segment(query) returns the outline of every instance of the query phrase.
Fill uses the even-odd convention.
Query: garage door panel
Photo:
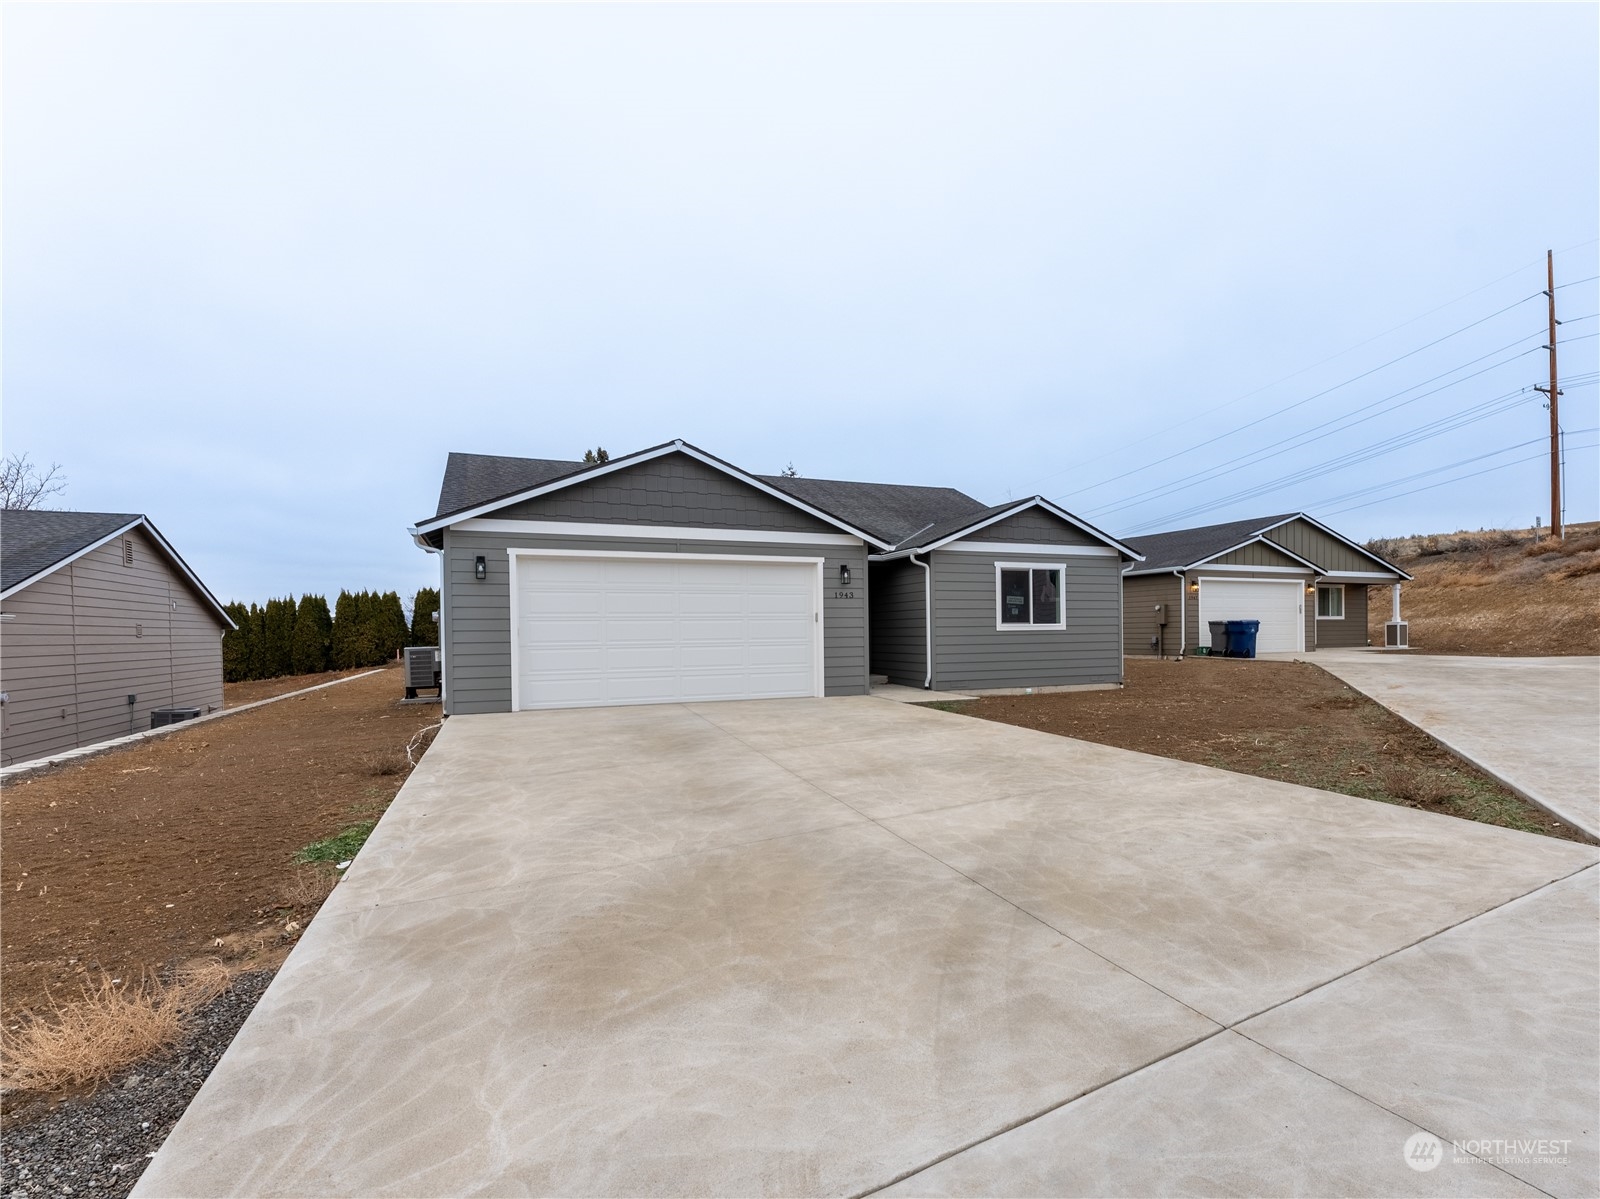
[[[571,559],[525,556],[517,558],[518,610],[518,703],[523,707],[585,706],[816,695],[820,628],[814,619],[816,566],[809,563],[761,563],[668,559]]]
[[[1209,622],[1220,620],[1257,620],[1262,623],[1257,636],[1257,653],[1304,651],[1304,581],[1248,580],[1219,580],[1201,579],[1200,584],[1199,620],[1199,643],[1205,647],[1211,644]]]

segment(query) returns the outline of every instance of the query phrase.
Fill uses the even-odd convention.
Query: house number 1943
[[[839,590],[833,591],[833,598],[838,599],[853,599],[855,594],[853,591]]]

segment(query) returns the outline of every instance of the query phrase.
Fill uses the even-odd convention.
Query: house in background
[[[1400,624],[1399,587],[1412,576],[1303,513],[1289,513],[1126,539],[1145,558],[1124,572],[1125,653],[1176,656],[1210,644],[1209,621],[1233,619],[1260,620],[1257,652],[1308,652],[1318,648],[1361,647],[1368,645],[1368,591],[1373,586],[1392,587],[1392,627]]]
[[[214,596],[146,517],[137,514],[4,510],[0,522],[0,762],[11,765],[150,728],[152,709],[186,707],[213,710],[222,706],[221,635],[233,625]]]
[[[435,514],[409,530],[419,546],[441,554],[441,628],[446,712],[460,714],[544,708],[868,693],[874,672],[913,686],[988,688],[1118,684],[1121,679],[1121,565],[1138,555],[1039,497],[993,508],[952,489],[754,475],[680,440],[601,463],[450,453]]]

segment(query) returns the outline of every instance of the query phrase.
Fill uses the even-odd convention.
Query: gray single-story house
[[[221,636],[234,625],[213,595],[147,518],[138,514],[24,510],[0,511],[0,712],[0,761],[12,765],[150,728],[152,709],[177,707],[216,710],[223,702]]]
[[[914,687],[976,689],[1116,685],[1122,680],[1122,566],[1138,553],[1038,496],[992,507],[952,489],[750,474],[681,440],[600,463],[450,453],[435,514],[409,529],[417,545],[441,555],[441,642],[446,712],[464,714],[543,708],[868,693],[874,675]]]
[[[1209,622],[1230,619],[1259,619],[1257,652],[1309,652],[1321,647],[1360,647],[1368,645],[1368,590],[1375,586],[1391,587],[1391,619],[1386,626],[1390,645],[1405,646],[1405,626],[1400,616],[1400,585],[1412,576],[1304,513],[1288,513],[1125,539],[1144,558],[1124,571],[1125,647],[1126,654],[1177,656],[1211,644]]]

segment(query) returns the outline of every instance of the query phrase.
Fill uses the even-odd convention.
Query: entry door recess
[[[1211,645],[1209,622],[1234,619],[1260,620],[1261,624],[1257,638],[1257,652],[1300,652],[1305,650],[1304,580],[1203,579],[1199,583],[1199,645]]]
[[[562,553],[513,550],[512,595],[513,707],[524,709],[790,697],[822,695],[821,559],[766,558],[680,554]]]

